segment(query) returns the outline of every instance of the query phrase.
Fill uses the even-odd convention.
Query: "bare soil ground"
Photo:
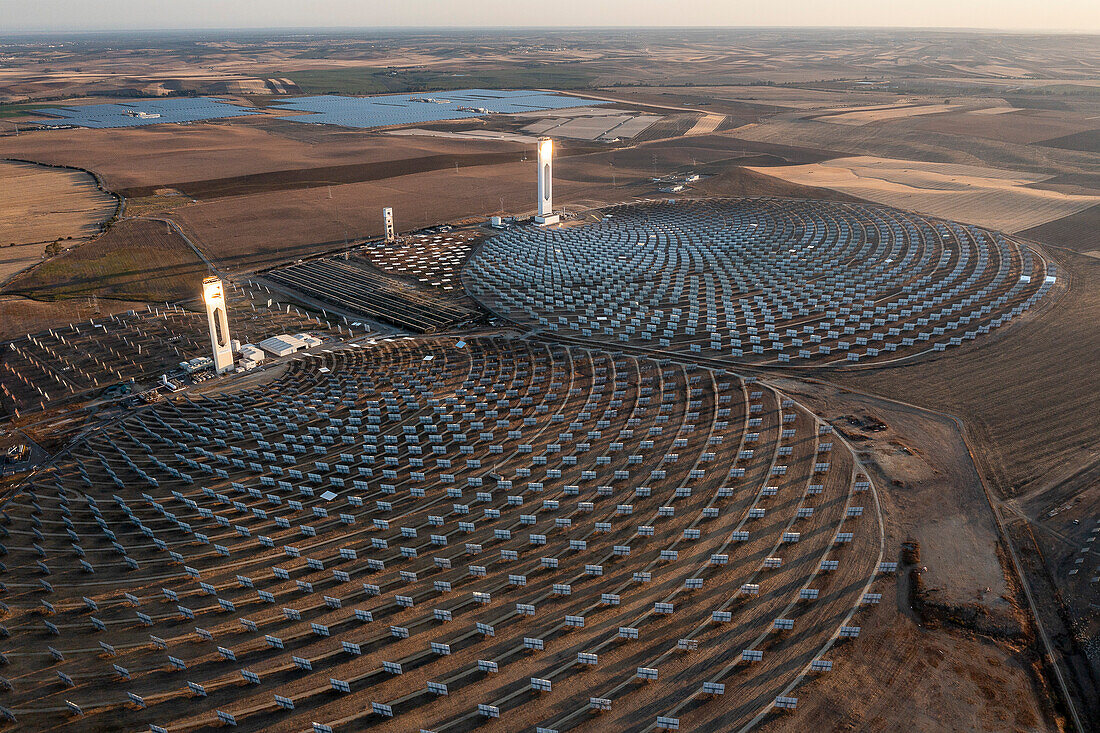
[[[111,190],[169,186],[175,183],[237,177],[262,173],[401,160],[440,154],[471,154],[525,148],[496,141],[448,140],[433,138],[397,138],[368,132],[277,121],[232,121],[144,127],[104,131],[83,129],[51,131],[0,138],[0,154],[50,163],[64,163],[97,171]]]
[[[897,597],[860,616],[860,624],[871,640],[869,649],[841,645],[833,650],[834,672],[813,677],[801,687],[798,708],[790,715],[771,715],[761,730],[776,731],[837,730],[992,730],[1061,730],[1059,724],[1048,721],[1041,711],[1049,692],[1034,684],[1035,670],[1025,650],[971,634],[928,629],[897,608],[908,604],[905,597]]]
[[[996,550],[1000,538],[978,475],[956,425],[950,419],[902,404],[848,392],[817,380],[780,379],[774,385],[803,401],[834,426],[853,446],[884,487],[880,494],[894,546],[911,539],[920,543],[925,591],[934,601],[950,606],[980,605],[990,612],[989,629],[1005,628],[1009,637],[1021,633],[1003,569]]]
[[[66,246],[94,237],[100,231],[100,224],[110,218],[116,210],[117,200],[109,194],[99,190],[93,177],[79,171],[8,161],[0,161],[0,254],[0,282],[39,260],[47,245],[57,240],[66,240]]]
[[[1044,140],[1041,144],[1045,146],[1090,152],[1095,152],[1100,149],[1100,128],[1094,128],[1085,131],[1052,139]]]
[[[836,189],[861,198],[959,221],[974,223],[1012,233],[1038,226],[1089,208],[1100,202],[1100,196],[1064,193],[1030,186],[1045,177],[989,168],[859,156],[835,159],[816,164],[767,169],[766,173],[795,183]]]
[[[1045,717],[1046,725],[1059,730],[1065,723],[1051,705],[1050,670],[1041,666],[1042,652],[1023,595],[1013,574],[969,450],[956,424],[949,418],[915,407],[849,391],[818,380],[777,379],[773,382],[830,420],[851,442],[884,489],[881,494],[890,546],[916,540],[920,549],[920,586],[907,577],[898,587],[896,617],[887,620],[896,648],[877,647],[874,657],[844,658],[843,674],[869,675],[862,687],[901,684],[912,693],[898,695],[899,708],[889,708],[873,701],[862,715],[881,716],[859,725],[905,727],[905,719],[926,721],[916,727],[947,728],[1033,728]],[[832,685],[844,711],[862,711],[865,701],[856,699],[840,685]],[[952,660],[952,671],[961,678],[946,686],[925,683],[923,679],[943,680],[942,661]],[[814,701],[812,710],[827,717],[840,715]],[[976,716],[965,722],[948,722],[951,716]],[[872,629],[885,622],[879,608]],[[944,696],[968,705],[953,706]]]
[[[1065,217],[1019,232],[1023,236],[1042,242],[1046,242],[1080,252],[1092,251],[1100,248],[1100,204]]]
[[[1068,194],[1084,194],[1091,195],[1100,194],[1100,174],[1093,174],[1083,173],[1081,174],[1069,174],[1059,175],[1041,182],[1031,184],[1032,187],[1052,190]]]
[[[534,178],[534,161],[458,169],[449,169],[326,188],[312,188],[262,193],[206,201],[180,209],[174,216],[209,257],[233,267],[255,267],[336,248],[353,239],[382,234],[381,207],[392,206],[402,231],[481,214],[485,216],[500,211],[502,197],[507,211],[522,210],[532,205],[520,182]],[[599,196],[603,192],[596,186],[571,184],[559,177],[555,189],[562,196]]]
[[[764,116],[783,110],[773,105],[741,102],[736,100],[715,98],[705,92],[699,93],[692,89],[682,89],[675,91],[655,92],[646,86],[640,88],[603,90],[590,97],[618,102],[625,105],[641,107],[647,111],[680,111],[695,112],[709,117],[728,116],[740,124],[746,124],[759,120]]]
[[[896,100],[897,96],[891,93],[879,92],[863,92],[795,87],[763,86],[709,86],[688,90],[681,87],[669,87],[651,86],[646,89],[646,93],[661,95],[683,95],[688,93],[707,99],[728,100],[746,104],[792,109],[827,109],[872,104],[886,104]],[[613,87],[604,91],[616,91]]]
[[[862,125],[925,115],[940,114],[957,109],[958,105],[942,104],[902,104],[898,105],[846,112],[838,112],[819,116],[814,118],[835,124]]]
[[[469,217],[487,217],[502,210],[518,214],[533,210],[530,183],[534,177],[535,160],[399,175],[387,179],[334,186],[262,193],[204,201],[178,210],[174,215],[208,256],[235,267],[254,267],[342,246],[345,241],[381,234],[380,208],[392,205],[402,231]],[[616,202],[639,196],[659,195],[649,179],[654,156],[660,168],[724,159],[739,153],[727,139],[691,138],[691,145],[657,145],[560,158],[555,167],[555,196],[576,206]],[[765,176],[730,174],[740,181],[733,186],[746,193],[806,196],[837,194],[815,192],[809,187],[788,184]],[[697,141],[712,141],[697,148]]]
[[[17,296],[0,294],[0,340],[5,340],[40,331],[56,326],[124,312],[139,307],[144,307],[143,303],[118,300],[85,298],[77,300],[55,301],[39,301]]]
[[[717,114],[706,114],[695,123],[693,127],[684,134],[688,136],[705,135],[712,133],[728,119],[725,115]]]
[[[387,134],[400,137],[405,136],[416,136],[458,139],[487,140],[496,140],[527,145],[533,145],[537,143],[538,138],[530,135],[522,135],[504,131],[482,130],[451,131],[422,128],[403,128],[388,131]]]
[[[941,114],[909,122],[911,129],[939,133],[979,137],[1024,144],[1040,142],[1052,138],[1086,131],[1096,126],[1096,121],[1088,119],[1089,115],[1082,113],[1058,112],[1039,110],[1020,110],[1010,107],[980,109],[958,114]]]
[[[737,131],[738,136],[746,139],[843,151],[848,154],[895,159],[983,166],[1046,176],[1095,172],[1096,156],[1087,152],[1024,144],[1007,139],[991,138],[973,134],[933,132],[920,129],[920,125],[932,118],[913,118],[875,125],[835,125],[780,116],[755,125],[741,128]],[[986,120],[979,119],[976,125],[979,129]]]
[[[949,358],[881,368],[875,372],[836,374],[833,381],[954,414],[963,421],[973,455],[991,486],[1005,502],[1009,523],[1045,623],[1070,675],[1069,684],[1085,717],[1096,715],[1096,661],[1085,656],[1100,633],[1100,619],[1094,606],[1095,586],[1090,579],[1100,574],[1096,553],[1086,541],[1096,524],[1095,489],[1100,462],[1100,442],[1094,429],[1100,409],[1100,334],[1095,327],[1100,301],[1095,284],[1100,278],[1100,261],[1065,250],[1060,251],[1060,277],[1070,279],[1069,291],[1001,337]]]
[[[273,191],[308,188],[387,179],[399,176],[472,166],[491,165],[519,160],[523,155],[519,152],[495,151],[463,154],[459,153],[428,155],[404,159],[335,166],[323,166],[267,172],[222,178],[171,183],[167,185],[190,197],[201,200]],[[156,185],[123,189],[119,192],[128,197],[147,197],[163,186]]]
[[[1051,483],[1066,466],[1080,466],[1082,453],[1100,450],[1096,432],[1082,429],[1100,413],[1100,372],[1094,368],[1100,356],[1100,334],[1095,327],[1095,314],[1100,306],[1100,296],[1093,284],[1100,278],[1100,261],[1062,251],[1059,277],[1070,282],[1065,294],[1054,292],[1048,302],[997,336],[972,345],[950,357],[923,360],[912,364],[885,365],[873,371],[838,372],[834,380],[889,397],[938,409],[960,416],[965,422],[983,472],[1002,496],[1015,496]],[[1073,385],[1072,397],[1066,394],[1067,385]]]
[[[706,195],[723,196],[781,196],[799,198],[810,198],[839,201],[859,201],[856,197],[837,191],[793,184],[770,174],[771,168],[757,169],[739,167],[726,170],[708,177],[693,185],[692,190]]]

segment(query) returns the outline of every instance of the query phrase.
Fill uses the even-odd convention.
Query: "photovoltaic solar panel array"
[[[34,124],[49,126],[75,126],[99,129],[143,126],[152,124],[192,122],[196,121],[254,115],[260,113],[255,109],[225,102],[211,97],[136,100],[131,102],[36,109],[36,113],[49,115],[59,118],[34,120]]]
[[[479,89],[468,89],[449,92],[389,95],[370,97],[354,97],[330,95],[298,98],[277,104],[272,108],[313,113],[282,118],[292,121],[341,125],[347,127],[364,128],[468,118],[494,113],[508,114],[583,106],[607,104],[603,101],[525,90],[506,91]]]
[[[303,112],[283,118],[291,121],[340,125],[346,127],[363,128],[469,118],[495,113],[508,114],[604,104],[608,102],[526,90],[505,91],[477,89],[448,92],[357,97],[328,95],[297,98],[272,106],[277,109]],[[140,100],[120,103],[43,108],[34,111],[40,114],[50,115],[51,119],[33,120],[34,124],[48,126],[74,126],[105,129],[167,123],[179,123],[255,115],[260,111],[209,97]]]
[[[48,409],[90,398],[110,385],[132,381],[147,382],[175,368],[177,363],[210,353],[206,315],[195,311],[193,302],[189,308],[178,305],[156,306],[33,333],[0,346],[0,421],[35,409]],[[232,315],[232,335],[243,343],[256,342],[274,334],[307,332],[319,335],[344,335],[337,324],[298,311],[271,298],[271,293],[230,284],[226,288],[227,305]]]

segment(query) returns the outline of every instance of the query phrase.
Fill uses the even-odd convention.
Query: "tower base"
[[[535,222],[540,225],[547,225],[559,223],[561,217],[557,214],[549,214],[547,215],[538,215],[533,218]]]

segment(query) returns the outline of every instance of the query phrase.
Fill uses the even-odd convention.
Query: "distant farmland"
[[[0,258],[0,282],[39,260],[48,245],[58,240],[79,240],[93,236],[100,231],[100,224],[112,216],[116,207],[116,199],[109,194],[99,190],[93,177],[77,170],[39,166],[35,164],[11,161],[0,161],[0,246],[5,248],[4,256]]]

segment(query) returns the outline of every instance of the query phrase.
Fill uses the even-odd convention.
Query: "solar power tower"
[[[203,295],[208,317],[214,365],[217,373],[222,373],[233,369],[234,363],[223,289],[223,285],[220,279],[213,277],[203,279]]]
[[[383,208],[383,213],[385,240],[387,242],[392,242],[396,239],[393,215],[393,209],[390,207]]]
[[[544,225],[558,223],[559,216],[553,213],[552,200],[552,171],[553,141],[549,138],[539,138],[538,143],[538,177],[537,181],[538,201],[538,207],[535,219],[536,223]]]

